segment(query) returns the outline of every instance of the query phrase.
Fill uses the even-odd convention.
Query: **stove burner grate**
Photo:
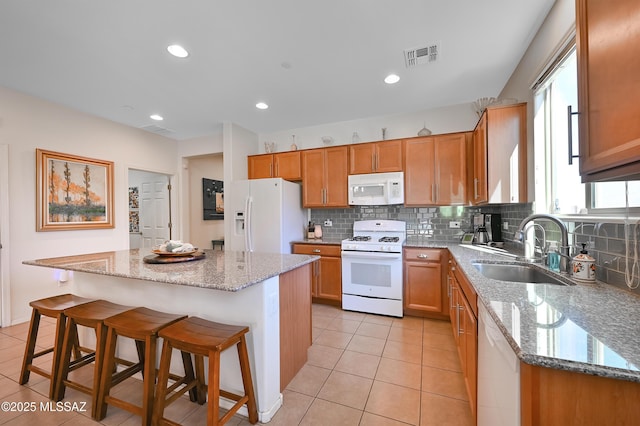
[[[393,243],[394,243],[399,241],[399,237],[395,236],[397,237],[381,237],[378,241],[378,242]]]
[[[369,241],[371,240],[371,236],[355,236],[351,238],[350,237],[349,241]]]

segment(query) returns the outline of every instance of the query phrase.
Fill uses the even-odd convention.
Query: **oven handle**
[[[379,259],[384,260],[399,259],[402,257],[402,253],[393,253],[371,252],[367,252],[345,251],[341,251],[342,258],[347,258],[351,259],[355,258],[364,259]]]

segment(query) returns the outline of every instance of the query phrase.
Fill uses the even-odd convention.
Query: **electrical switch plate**
[[[456,229],[460,229],[461,227],[461,222],[457,221],[450,221],[449,224],[449,228]]]
[[[332,225],[332,221],[329,219],[328,219],[324,221],[324,226],[327,227],[331,227]]]
[[[509,229],[509,225],[508,221],[503,221],[503,230],[508,231]]]

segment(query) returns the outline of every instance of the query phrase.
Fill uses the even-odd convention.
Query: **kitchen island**
[[[205,258],[187,262],[163,264],[144,263],[145,256],[154,256],[148,248],[127,250],[25,261],[24,264],[55,269],[56,276],[67,275],[68,291],[79,296],[103,299],[128,306],[141,306],[166,312],[192,315],[218,322],[250,327],[247,340],[260,422],[268,422],[282,404],[282,390],[306,361],[307,349],[311,344],[311,325],[310,264],[317,260],[318,256],[258,253],[254,252],[204,250]],[[237,356],[233,350],[222,353],[221,386],[231,391],[241,391],[242,385]],[[118,356],[135,360],[135,347],[132,343],[118,347]],[[92,344],[92,333],[82,333],[81,338]],[[180,365],[179,354],[174,354],[175,360],[171,365]]]

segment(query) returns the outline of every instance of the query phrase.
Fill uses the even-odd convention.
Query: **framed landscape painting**
[[[113,191],[113,162],[93,159],[38,149],[36,150],[37,192],[37,231],[47,231],[114,228]]]

